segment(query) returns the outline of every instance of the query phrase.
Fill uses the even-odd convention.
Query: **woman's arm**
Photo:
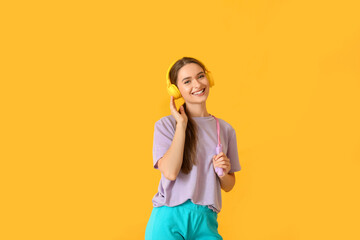
[[[175,132],[172,143],[168,150],[164,155],[164,156],[159,159],[158,164],[158,169],[163,173],[164,177],[172,181],[174,181],[179,173],[182,165],[183,160],[184,142],[185,144],[186,128],[183,124],[178,124],[177,123]]]
[[[226,192],[229,192],[234,187],[235,183],[235,174],[233,173],[227,173],[229,174],[225,174],[223,177],[219,177],[220,179],[221,188]]]

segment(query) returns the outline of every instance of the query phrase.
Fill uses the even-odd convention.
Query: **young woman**
[[[223,239],[218,232],[217,216],[222,207],[221,194],[221,189],[227,192],[233,188],[235,183],[235,172],[241,169],[238,156],[236,135],[235,131],[229,123],[208,113],[206,106],[209,90],[214,84],[211,74],[199,60],[188,57],[183,57],[170,66],[166,76],[168,89],[170,96],[170,105],[171,115],[163,117],[155,123],[153,149],[153,166],[162,172],[157,194],[152,199],[153,209],[146,228],[145,240],[171,240],[175,239],[198,240],[208,240]],[[184,101],[178,111],[175,103],[175,99]],[[222,151],[215,149],[222,145]]]

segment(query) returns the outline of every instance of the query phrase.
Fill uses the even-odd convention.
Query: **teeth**
[[[203,92],[204,92],[205,89],[202,90],[198,92],[192,94],[196,95],[201,94]]]

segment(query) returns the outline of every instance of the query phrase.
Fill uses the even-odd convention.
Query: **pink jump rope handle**
[[[214,116],[212,115],[216,120],[217,128],[218,144],[216,148],[216,152],[217,156],[221,151],[222,153],[222,145],[220,141],[220,128],[218,119]],[[217,168],[216,166],[215,171],[219,177],[220,177],[224,175],[223,170],[222,168],[218,167]]]
[[[223,176],[223,169],[219,167],[217,167],[216,166],[215,171],[219,177]],[[216,154],[220,154],[218,153],[222,152],[222,146],[221,144],[217,146],[216,149]]]

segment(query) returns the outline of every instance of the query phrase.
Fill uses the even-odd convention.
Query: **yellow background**
[[[161,173],[152,167],[152,150],[154,122],[170,113],[165,78],[167,67],[176,59],[186,56],[198,58],[212,71],[215,82],[207,101],[208,112],[229,122],[236,129],[241,170],[236,175],[236,185],[230,193],[223,193],[223,208],[219,216],[219,232],[225,240],[263,240],[360,239],[359,224],[360,116],[359,112],[360,94],[360,7],[358,1],[259,1],[186,1],[57,1],[5,1],[0,4],[1,44],[0,86],[1,151],[0,182],[1,186],[0,239],[8,240],[15,239],[88,239],[144,239],[145,228],[152,209],[152,198],[156,193]]]

